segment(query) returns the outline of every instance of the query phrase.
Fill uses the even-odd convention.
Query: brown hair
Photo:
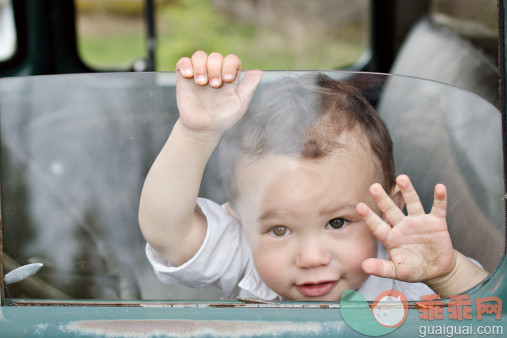
[[[350,85],[333,79],[323,74],[319,73],[289,78],[284,78],[268,88],[258,89],[247,113],[237,124],[225,133],[220,146],[220,159],[224,183],[229,199],[233,203],[238,197],[235,173],[239,158],[243,155],[260,156],[270,153],[298,156],[303,159],[317,159],[325,157],[341,145],[337,140],[342,131],[358,128],[366,135],[371,149],[376,158],[375,167],[380,173],[381,183],[386,190],[395,186],[395,173],[391,138],[384,123],[376,111],[357,89]]]

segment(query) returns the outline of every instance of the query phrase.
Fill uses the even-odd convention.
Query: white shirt
[[[261,279],[253,263],[251,251],[244,232],[238,220],[230,215],[223,207],[207,199],[199,198],[197,203],[207,220],[207,231],[203,244],[194,257],[182,265],[174,267],[147,243],[146,252],[148,259],[152,265],[158,278],[165,283],[181,284],[191,287],[203,288],[210,286],[215,286],[222,290],[225,299],[233,299],[237,297],[267,300],[282,300],[282,297],[270,289]],[[435,293],[423,283],[409,283],[370,275],[358,290],[368,301],[373,301],[381,292],[392,289],[400,291],[410,300],[419,301],[421,296]],[[386,250],[382,243],[378,242],[378,258],[388,259]]]

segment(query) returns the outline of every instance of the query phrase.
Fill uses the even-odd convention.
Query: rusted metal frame
[[[174,303],[166,302],[143,302],[89,301],[69,301],[65,302],[59,301],[36,301],[14,300],[9,302],[8,306],[43,306],[76,307],[129,307],[152,308],[283,308],[306,309],[339,309],[341,304],[337,303],[294,303],[290,302],[270,303],[189,303],[176,302]],[[417,309],[421,308],[420,303],[412,302],[408,304],[408,309]],[[446,303],[434,306],[441,307],[447,307]],[[393,303],[393,307],[400,306]],[[359,304],[357,306],[363,306]]]

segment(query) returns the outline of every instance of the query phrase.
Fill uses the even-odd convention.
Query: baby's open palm
[[[446,275],[452,271],[455,263],[455,254],[447,227],[446,216],[446,208],[447,200],[445,186],[440,184],[435,187],[435,195],[434,202],[431,212],[426,214],[416,192],[407,176],[402,175],[397,178],[397,183],[407,207],[407,215],[405,215],[379,184],[374,184],[370,189],[371,195],[389,223],[387,223],[362,202],[357,207],[357,212],[366,223],[372,232],[385,246],[389,255],[389,260],[374,258],[367,259],[363,263],[363,270],[368,273],[382,277],[391,278],[408,282],[425,282]]]

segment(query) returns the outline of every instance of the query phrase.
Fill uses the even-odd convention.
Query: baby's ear
[[[226,202],[225,204],[225,208],[228,213],[239,221],[239,218],[237,214],[234,210],[230,202]]]
[[[390,196],[391,198],[394,202],[400,209],[402,211],[405,205],[405,202],[401,192],[397,184],[391,189]]]

